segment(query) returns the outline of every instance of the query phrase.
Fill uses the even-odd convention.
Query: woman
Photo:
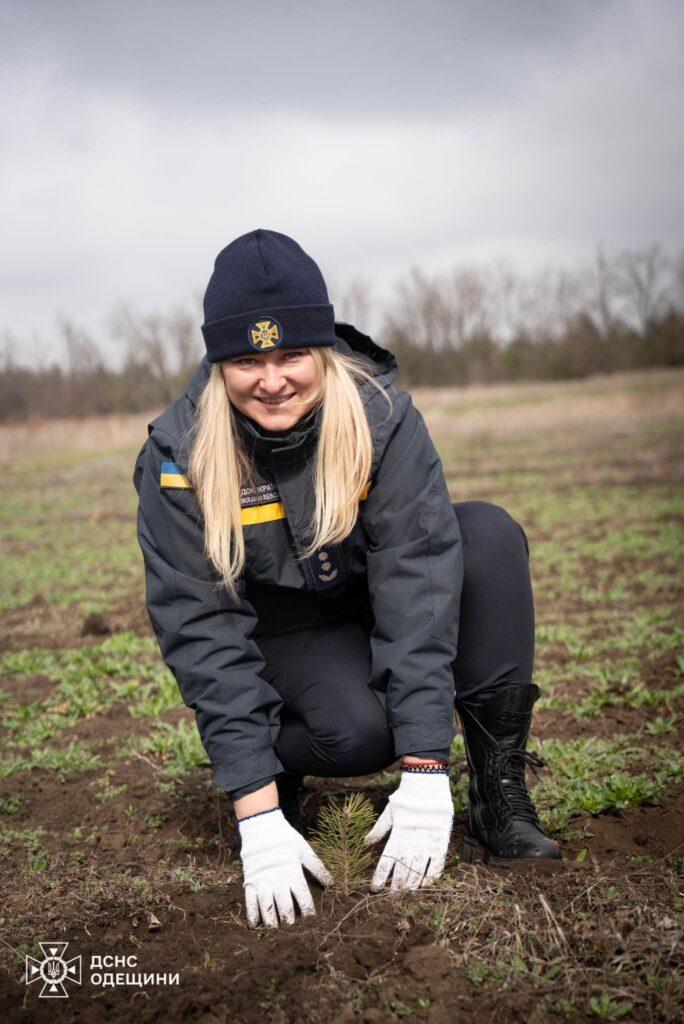
[[[440,460],[409,394],[390,384],[398,372],[395,357],[347,324],[336,324],[320,269],[295,241],[279,233],[260,229],[238,238],[219,254],[204,298],[206,352],[185,393],[152,422],[133,477],[139,495],[138,536],[145,560],[148,611],[163,654],[196,721],[219,786],[233,799],[240,835],[247,917],[251,926],[294,921],[293,893],[303,916],[315,913],[303,866],[325,885],[333,880],[301,833],[297,796],[304,774],[345,777],[379,772],[402,758],[401,783],[366,839],[370,844],[390,833],[370,886],[376,892],[392,877],[392,890],[427,885],[442,874],[453,823],[448,761],[454,730],[454,700],[462,721],[470,773],[470,810],[466,857],[500,864],[523,858],[561,858],[560,849],[544,834],[525,788],[525,763],[539,763],[525,749],[537,687],[532,684],[534,615],[525,532],[501,507],[483,502],[450,503]]]

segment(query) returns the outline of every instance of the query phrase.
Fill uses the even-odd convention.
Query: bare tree
[[[90,376],[104,370],[104,361],[102,352],[90,334],[83,328],[79,327],[70,319],[60,315],[57,319],[58,329],[62,336],[65,343],[68,367],[71,375],[81,377]]]
[[[391,331],[400,325],[403,331],[414,345],[429,352],[438,351],[454,347],[454,328],[452,315],[447,298],[444,282],[439,277],[431,278],[414,265],[404,278],[399,281],[395,287],[396,298],[386,319]]]
[[[2,341],[2,371],[8,371],[16,369],[15,353],[17,349],[17,340],[15,335],[8,329],[3,329],[1,337]]]
[[[625,250],[617,257],[615,265],[619,291],[627,309],[634,319],[639,332],[644,335],[650,322],[663,311],[668,289],[668,262],[659,245],[653,244],[647,248],[638,250]]]
[[[507,259],[499,258],[491,262],[486,272],[488,277],[488,299],[493,320],[496,326],[496,331],[502,341],[506,341],[521,333],[522,326],[521,299],[522,283],[520,275],[513,267]]]
[[[596,251],[593,264],[589,271],[590,309],[599,330],[605,338],[611,335],[616,325],[619,290],[619,281],[614,262],[606,254],[600,245]]]
[[[480,336],[491,333],[494,328],[493,311],[490,301],[490,294],[483,271],[469,265],[454,270],[448,275],[445,290],[445,301],[448,312],[449,324],[449,340],[452,348],[461,348],[466,341],[474,335]]]
[[[348,322],[358,326],[367,323],[372,307],[371,286],[364,278],[354,277],[343,287],[335,286],[333,303],[335,310],[335,316],[338,321]]]
[[[144,366],[159,384],[161,397],[170,401],[176,396],[179,380],[183,381],[192,372],[202,356],[202,348],[199,342],[195,318],[185,310],[177,308],[165,315],[154,313],[139,313],[126,304],[120,303],[109,317],[109,328],[113,337],[121,341],[125,348],[125,361],[127,366]]]
[[[684,311],[684,249],[681,249],[673,258],[671,262],[672,290],[671,302],[674,307],[681,312]]]
[[[547,266],[529,274],[520,280],[520,333],[540,341],[555,341],[564,336],[567,325],[584,311],[586,304],[586,286],[583,273],[577,270]]]

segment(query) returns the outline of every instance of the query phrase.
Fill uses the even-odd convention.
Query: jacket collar
[[[236,418],[246,438],[251,444],[255,452],[286,460],[300,455],[314,446],[318,432],[321,411],[320,407],[290,430],[282,434],[265,431],[259,424],[236,409]],[[368,371],[383,387],[388,386],[398,373],[397,360],[391,352],[379,346],[368,336],[363,334],[350,324],[335,322],[336,342],[334,348],[344,354],[357,354],[365,357]],[[211,371],[211,364],[205,355],[189,381],[185,393],[194,409]],[[376,390],[364,382],[360,390],[363,402],[367,402]]]
[[[280,433],[266,431],[254,420],[234,408],[234,413],[245,438],[253,452],[286,461],[312,449],[315,445],[320,423],[321,410],[319,406],[315,411],[307,416],[290,430]]]

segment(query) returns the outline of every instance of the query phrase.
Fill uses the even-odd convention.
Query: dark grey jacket
[[[282,699],[261,675],[265,665],[257,642],[261,635],[326,621],[352,610],[367,615],[372,656],[371,686],[382,691],[397,756],[448,748],[455,736],[453,663],[456,653],[463,568],[461,539],[439,458],[424,422],[407,392],[390,384],[398,372],[395,357],[350,325],[337,323],[338,349],[363,354],[376,380],[389,390],[393,411],[375,386],[365,383],[360,390],[374,442],[371,480],[353,531],[345,541],[301,563],[292,554],[301,554],[314,507],[313,463],[320,409],[283,436],[265,430],[249,417],[237,415],[255,465],[255,487],[243,487],[243,521],[247,568],[238,583],[239,601],[232,600],[204,553],[202,519],[198,501],[185,476],[196,402],[212,368],[205,357],[193,375],[185,393],[148,426],[149,437],[137,458],[133,480],[139,496],[137,532],[145,563],[147,609],[165,661],[176,678],[185,704],[194,709],[201,739],[215,771],[214,782],[229,793],[284,770],[275,750]]]

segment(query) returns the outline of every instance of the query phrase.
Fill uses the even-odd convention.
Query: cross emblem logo
[[[253,347],[261,350],[265,350],[278,347],[282,341],[282,329],[276,320],[265,319],[252,324],[249,330],[250,342]]]
[[[70,981],[81,985],[81,956],[77,955],[68,960],[64,960],[64,954],[69,942],[39,942],[44,957],[41,961],[27,955],[25,961],[26,986],[42,979],[43,986],[39,994],[39,998],[69,998],[65,986],[65,982]]]

